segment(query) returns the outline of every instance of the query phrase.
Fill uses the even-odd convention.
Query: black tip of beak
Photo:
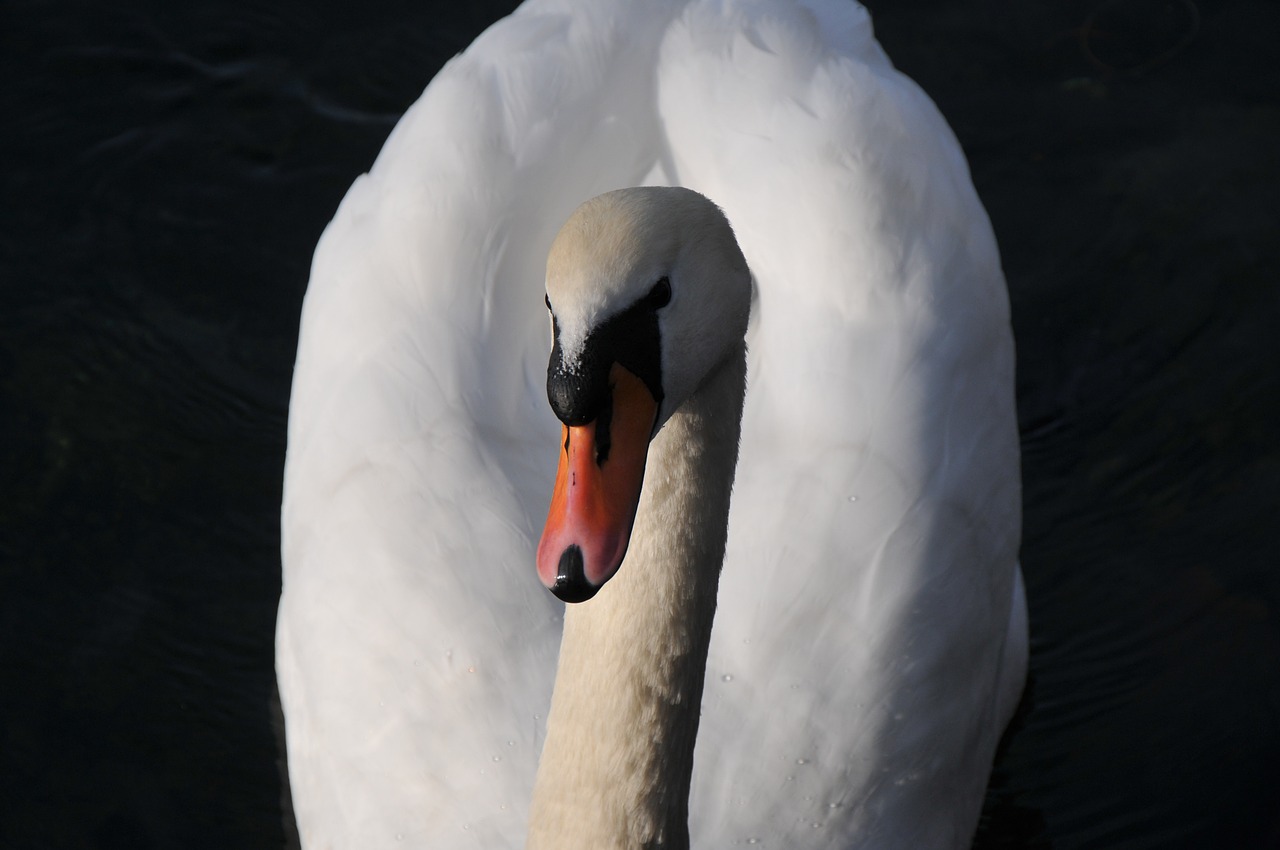
[[[566,603],[576,603],[588,600],[594,596],[599,588],[588,581],[585,576],[582,550],[576,545],[571,545],[564,550],[559,560],[556,581],[551,589],[552,593]]]

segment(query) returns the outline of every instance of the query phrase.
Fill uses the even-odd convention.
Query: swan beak
[[[583,425],[562,427],[563,438],[556,481],[547,519],[537,552],[537,569],[541,582],[565,602],[580,602],[589,599],[616,573],[626,553],[642,487],[648,445],[659,406],[642,379],[615,362],[609,372],[609,395],[599,416]]]

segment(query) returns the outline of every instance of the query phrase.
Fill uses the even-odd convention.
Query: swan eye
[[[670,302],[672,294],[670,282],[668,277],[665,276],[658,280],[646,297],[646,301],[649,306],[654,309],[658,309],[665,306]]]

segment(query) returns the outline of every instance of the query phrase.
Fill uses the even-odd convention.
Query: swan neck
[[[617,575],[589,602],[567,607],[556,683],[532,803],[528,849],[660,848],[688,848],[688,799],[708,648],[725,545],[730,495],[736,463],[745,383],[745,346],[740,346],[679,409],[651,442],[642,493],[627,555]]]

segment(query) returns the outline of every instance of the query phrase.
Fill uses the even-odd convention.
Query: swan
[[[293,803],[304,848],[965,847],[972,838],[996,744],[1020,696],[1027,660],[1025,600],[1019,571],[1020,485],[1008,303],[994,238],[953,135],[929,99],[887,61],[863,8],[843,0],[530,0],[447,65],[395,128],[369,173],[356,180],[317,246],[303,312],[290,409],[282,519],[283,582],[277,630],[277,665]]]

